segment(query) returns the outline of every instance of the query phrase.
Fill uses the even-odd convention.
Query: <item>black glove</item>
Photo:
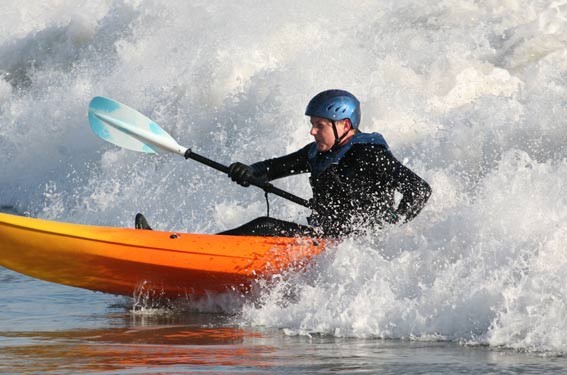
[[[230,165],[228,175],[232,180],[245,187],[248,187],[250,184],[250,180],[255,179],[253,169],[249,166],[245,164],[239,162],[235,162]]]

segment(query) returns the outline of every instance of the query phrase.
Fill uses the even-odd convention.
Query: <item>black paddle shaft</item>
[[[274,194],[298,204],[308,208],[311,208],[309,201],[294,195],[278,188],[269,183],[260,181],[255,179],[248,182],[253,185],[258,187],[262,189],[266,192]],[[191,151],[191,149],[187,149],[184,155],[185,159],[192,159],[215,169],[221,172],[228,174],[230,169],[226,166]]]

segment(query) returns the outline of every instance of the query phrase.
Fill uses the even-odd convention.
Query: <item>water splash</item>
[[[452,0],[431,4],[413,1],[354,2],[348,10],[338,1],[315,2],[171,2],[164,4],[148,0],[109,1],[96,3],[59,1],[46,5],[24,1],[20,7],[6,7],[0,31],[0,147],[4,153],[0,169],[0,204],[36,216],[92,224],[132,226],[135,212],[143,211],[155,228],[214,233],[265,213],[262,192],[232,185],[224,175],[173,155],[155,156],[135,154],[104,143],[90,133],[87,120],[87,103],[96,95],[106,95],[136,108],[166,129],[179,143],[223,163],[256,161],[294,151],[310,141],[303,107],[315,92],[334,87],[349,89],[362,100],[362,130],[384,133],[396,156],[431,183],[434,193],[424,212],[412,223],[344,243],[330,250],[312,270],[284,277],[261,295],[261,302],[244,306],[241,312],[242,324],[277,326],[292,334],[322,333],[343,336],[449,340],[509,347],[521,350],[565,352],[567,264],[561,245],[565,240],[567,164],[567,132],[565,128],[567,89],[567,5],[564,1],[534,2],[524,0],[471,2]],[[272,216],[304,223],[305,209],[272,197]],[[310,191],[305,175],[277,182],[278,186],[308,198]]]

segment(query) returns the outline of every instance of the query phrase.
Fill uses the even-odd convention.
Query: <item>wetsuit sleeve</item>
[[[416,217],[423,208],[428,200],[432,192],[431,188],[428,183],[396,159],[390,151],[383,147],[373,147],[365,153],[368,163],[373,164],[371,169],[378,174],[377,179],[385,180],[389,180],[392,187],[402,194],[402,198],[395,212],[397,217],[395,221],[402,222],[406,222]]]
[[[281,157],[265,160],[251,165],[255,177],[263,181],[270,181],[284,177],[297,174],[309,172],[309,167],[307,161],[308,152],[310,145],[308,145],[303,148],[293,153]]]
[[[429,198],[432,192],[431,188],[428,183],[396,159],[390,151],[384,151],[387,168],[390,169],[396,189],[403,195],[396,212],[401,221],[408,222],[418,215],[425,205]]]

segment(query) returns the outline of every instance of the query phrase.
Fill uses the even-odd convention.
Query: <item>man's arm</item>
[[[229,167],[229,176],[232,180],[245,187],[249,186],[251,180],[255,179],[261,182],[267,182],[276,179],[296,174],[308,172],[309,168],[307,161],[308,150],[310,145],[308,145],[303,148],[293,153],[281,157],[270,159],[255,163],[250,166],[239,162],[232,163]]]
[[[265,160],[251,165],[252,170],[255,177],[263,181],[270,181],[284,177],[297,174],[309,172],[309,169],[307,161],[308,150],[310,145],[308,145],[303,148],[293,153],[281,157]]]
[[[397,190],[401,192],[403,196],[398,206],[396,213],[402,222],[407,222],[416,217],[423,208],[431,195],[432,190],[428,183],[396,159],[390,151],[385,151],[385,158],[389,167]]]
[[[383,146],[371,145],[366,145],[357,150],[364,160],[362,162],[367,165],[369,173],[375,173],[377,181],[383,181],[396,190],[402,193],[402,198],[395,212],[396,217],[392,218],[392,222],[407,222],[416,217],[423,208],[428,200],[432,192],[431,188],[428,183],[396,159],[390,151]]]

